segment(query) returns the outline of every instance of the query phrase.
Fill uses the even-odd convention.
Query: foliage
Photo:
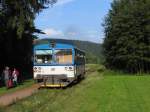
[[[34,31],[35,27],[34,29],[34,24],[33,22],[35,18],[35,15],[41,11],[42,9],[47,8],[44,6],[50,3],[52,4],[53,3],[57,1],[55,0],[10,0],[12,1],[8,0],[2,0],[3,2],[1,11],[1,15],[3,15],[4,21],[2,22],[6,22],[6,26],[4,26],[4,28],[9,29],[9,28],[11,29],[15,29],[17,35],[21,38],[23,33],[32,33],[36,31]],[[26,27],[27,23],[29,28],[29,29],[27,28]],[[32,27],[33,29],[32,31],[31,29]]]
[[[86,64],[86,74],[89,74],[93,72],[97,72],[101,73],[105,71],[106,71],[105,66],[104,66],[100,64]]]
[[[40,33],[41,31],[35,28],[34,24],[34,20],[37,14],[41,11],[49,5],[47,4],[52,4],[56,2],[56,0],[1,0],[0,9],[0,52],[1,50],[0,57],[0,71],[5,66],[17,67],[20,71],[24,71],[31,75],[32,71],[32,59],[31,61],[32,53],[32,41],[35,36],[34,35],[35,31],[36,32]],[[28,72],[30,71],[31,73]]]
[[[106,37],[104,43],[104,47],[105,61],[105,65],[109,68],[122,70],[130,72],[145,72],[150,70],[150,19],[150,1],[148,0],[114,0],[112,4],[111,9],[108,14],[105,20],[104,27],[105,31],[105,35]]]
[[[86,63],[89,64],[89,63],[94,64],[98,64],[99,62],[99,60],[97,59],[99,59],[96,55],[91,53],[92,52],[88,52],[87,54],[86,52]]]

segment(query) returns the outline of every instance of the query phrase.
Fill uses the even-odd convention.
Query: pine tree
[[[32,72],[32,59],[31,61],[32,53],[32,43],[34,36],[35,38],[34,33],[37,32],[39,33],[41,31],[37,29],[34,24],[34,20],[37,14],[41,12],[43,9],[47,8],[49,4],[53,4],[58,0],[0,0],[2,1],[0,5],[0,52],[1,50],[0,57],[0,71],[1,73],[1,69],[5,66],[17,67],[19,69],[23,72],[27,72],[29,74],[28,70],[29,71]]]
[[[105,65],[110,68],[122,70],[130,72],[143,72],[150,71],[150,10],[150,1],[148,0],[114,0],[112,4],[111,9],[105,20],[104,24],[105,34],[106,37],[104,41],[104,52],[106,60],[105,61]]]

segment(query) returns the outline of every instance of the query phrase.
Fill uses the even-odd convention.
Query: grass
[[[18,86],[13,88],[7,89],[5,86],[0,88],[0,96],[7,93],[11,93],[17,91],[17,90],[25,88],[32,85],[34,82],[31,78],[30,80],[25,80],[27,81],[23,82],[23,84],[18,85]]]
[[[43,89],[39,90],[39,92],[28,98],[24,100],[20,101],[15,104],[5,108],[0,109],[6,112],[59,112],[146,112],[150,111],[150,80],[150,76],[146,75],[144,76],[140,76],[125,74],[118,72],[110,71],[106,70],[102,72],[98,72],[99,70],[99,66],[95,65],[89,65],[87,66],[96,69],[92,72],[88,72],[88,74],[85,79],[78,84],[73,86],[66,89]]]

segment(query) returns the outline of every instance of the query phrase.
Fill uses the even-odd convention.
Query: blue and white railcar
[[[56,42],[55,44],[54,42],[52,43],[36,45],[34,47],[34,68],[33,66],[34,74],[34,79],[38,81],[36,82],[42,82],[44,83],[40,86],[49,87],[64,87],[77,80],[84,77],[85,71],[85,53],[74,46],[74,45]]]

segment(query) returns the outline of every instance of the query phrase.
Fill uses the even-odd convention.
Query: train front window
[[[35,53],[35,63],[42,64],[47,63],[51,63],[52,61],[52,50],[36,50]]]
[[[58,64],[72,64],[72,58],[73,60],[72,55],[72,50],[70,49],[58,49],[60,50],[55,50],[55,62]]]

